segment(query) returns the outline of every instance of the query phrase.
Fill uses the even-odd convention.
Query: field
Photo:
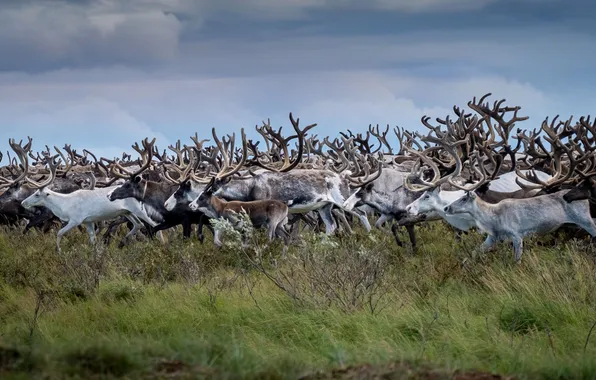
[[[418,229],[420,245],[417,253],[396,246],[391,235],[381,231],[329,238],[305,234],[301,243],[294,244],[282,260],[279,242],[266,246],[260,234],[252,236],[250,248],[244,249],[234,236],[229,237],[230,244],[219,250],[212,246],[209,232],[203,246],[194,238],[184,242],[177,231],[166,244],[141,240],[121,250],[111,246],[94,248],[88,245],[86,233],[77,231],[65,236],[62,254],[55,253],[55,234],[0,232],[0,377],[5,378],[114,378],[289,378],[486,379],[512,377],[522,379],[587,379],[596,377],[596,292],[594,251],[586,241],[574,241],[550,247],[529,239],[521,264],[515,265],[510,244],[503,244],[491,254],[476,256],[472,250],[482,242],[481,236],[471,233],[458,242],[453,232],[437,222]]]

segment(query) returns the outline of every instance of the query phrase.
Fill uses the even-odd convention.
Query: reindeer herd
[[[520,107],[505,106],[505,99],[489,103],[488,94],[467,103],[469,111],[453,106],[454,115],[432,121],[427,115],[421,120],[428,133],[413,132],[395,127],[393,131],[399,142],[398,151],[388,141],[389,125],[384,130],[370,125],[366,134],[342,133],[334,139],[308,134],[317,124],[300,127],[299,120],[289,116],[293,131],[286,137],[268,121],[255,128],[261,141],[248,140],[243,128],[236,142],[236,134],[220,137],[212,130],[212,140],[191,136],[189,146],[179,142],[162,151],[148,138],[132,146],[141,158],[135,160],[127,153],[115,159],[98,158],[88,150],[78,152],[69,145],[34,152],[31,137],[26,143],[9,140],[13,153],[7,152],[7,163],[0,168],[0,223],[10,228],[36,229],[46,232],[58,223],[56,247],[59,252],[62,235],[76,227],[86,228],[92,245],[101,230],[106,244],[120,227],[130,229],[118,246],[131,243],[131,238],[140,234],[164,240],[163,231],[181,225],[184,238],[190,237],[195,224],[198,238],[203,243],[203,226],[211,230],[217,247],[222,244],[222,231],[210,224],[210,220],[223,218],[238,227],[244,212],[255,227],[265,227],[270,240],[281,238],[285,248],[305,229],[323,229],[328,236],[336,233],[351,234],[356,223],[371,231],[369,219],[376,218],[375,229],[390,226],[398,246],[404,246],[398,235],[399,226],[405,226],[414,250],[417,244],[414,227],[419,223],[442,220],[453,227],[458,236],[471,230],[487,236],[480,249],[487,250],[500,240],[512,240],[516,262],[521,260],[524,237],[530,234],[543,234],[562,229],[575,236],[587,233],[593,238],[596,234],[591,203],[596,197],[594,178],[596,174],[596,123],[585,117],[574,120],[545,119],[539,127],[529,130],[518,127],[529,119],[518,115]]]

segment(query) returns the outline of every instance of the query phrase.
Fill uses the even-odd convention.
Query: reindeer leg
[[[86,223],[86,227],[90,242],[93,245],[95,245],[96,240],[96,236],[94,223]]]
[[[79,225],[80,223],[70,220],[67,224],[67,225],[60,229],[57,234],[56,247],[58,253],[60,253],[61,252],[60,243],[63,235],[67,232]]]
[[[342,210],[333,208],[335,209],[332,209],[332,212],[340,223],[346,230],[346,233],[351,235],[353,232],[347,220],[345,213],[342,212]]]
[[[186,239],[190,238],[192,230],[192,227],[189,219],[187,218],[185,218],[182,223],[183,233],[183,238]]]
[[[131,214],[126,216],[127,219],[133,223],[133,227],[118,244],[118,248],[122,248],[130,238],[138,232],[139,232],[142,226],[141,222],[135,215]]]
[[[204,241],[203,227],[205,222],[206,217],[207,216],[203,215],[199,218],[199,221],[197,225],[197,238],[202,244]]]
[[[413,254],[417,252],[417,245],[415,232],[414,228],[414,224],[406,224],[405,226],[409,236],[412,247]]]
[[[222,245],[222,243],[220,239],[221,234],[221,230],[217,228],[215,228],[214,231],[214,243],[219,249]]]
[[[352,216],[356,216],[360,221],[364,227],[367,232],[370,232],[372,227],[371,226],[366,213],[361,210],[357,209],[354,209],[349,211],[347,210],[342,210]]]
[[[456,235],[456,241],[461,242],[463,238],[463,235],[468,235],[468,231],[461,230],[457,229],[455,229]]]
[[[517,236],[512,239],[513,241],[513,245],[515,258],[515,262],[518,264],[520,263],[522,254],[523,252],[523,241],[522,237],[518,236]]]
[[[359,210],[358,211],[354,211],[354,212],[357,216],[367,232],[370,232],[372,228],[370,224],[367,214]]]
[[[403,247],[403,243],[399,238],[398,233],[399,225],[395,223],[393,223],[391,227],[391,230],[393,234],[397,244],[399,247]]]
[[[153,238],[155,234],[164,230],[174,227],[174,224],[170,221],[166,221],[164,222],[163,222],[154,227],[151,227],[152,235],[151,233],[151,238]]]
[[[249,247],[248,240],[248,239],[245,233],[241,232],[241,235],[242,247],[245,249]]]
[[[209,217],[208,217],[205,215],[202,217],[203,225],[207,227],[207,228],[213,235],[215,232],[213,226],[211,225]]]
[[[497,240],[494,236],[490,235],[489,234],[483,243],[480,248],[481,252],[486,252],[492,248],[496,242]]]
[[[456,234],[455,239],[457,242],[461,242],[462,240],[462,231],[460,230],[456,230]]]
[[[288,234],[294,238],[298,236],[299,233],[301,216],[300,214],[289,214],[288,219],[287,225],[286,225],[285,229]],[[289,228],[289,232],[288,233],[288,228]]]
[[[334,205],[330,203],[317,210],[319,214],[325,225],[327,235],[332,235],[335,231],[337,227],[336,223],[335,222],[331,211]]]
[[[103,239],[105,245],[109,245],[111,241],[112,236],[119,226],[129,221],[128,220],[127,218],[121,217],[121,218],[115,221],[113,221],[109,223],[105,232],[103,235],[102,239]]]

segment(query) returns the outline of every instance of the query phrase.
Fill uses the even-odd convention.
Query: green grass
[[[237,243],[217,251],[212,245],[174,238],[164,246],[158,242],[137,242],[121,251],[114,247],[94,250],[87,244],[86,235],[77,231],[63,239],[63,254],[54,253],[55,234],[0,232],[0,377],[5,378],[85,378],[185,376],[197,378],[295,378],[314,373],[340,378],[343,372],[330,370],[371,363],[354,371],[391,374],[392,378],[424,378],[434,374],[448,379],[456,371],[483,371],[530,379],[596,379],[596,335],[585,341],[596,319],[596,268],[593,249],[584,242],[573,242],[546,249],[529,240],[520,265],[513,264],[511,245],[504,244],[496,251],[481,257],[471,254],[483,239],[474,233],[456,243],[452,232],[438,223],[418,230],[421,247],[416,255],[396,246],[391,236],[377,230],[369,235],[360,230],[354,237],[304,236],[304,243],[292,246],[286,259],[282,260],[278,243],[263,248],[260,235],[255,238],[264,261],[256,260],[254,250],[241,251]]]

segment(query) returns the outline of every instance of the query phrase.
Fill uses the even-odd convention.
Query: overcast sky
[[[213,126],[223,133],[238,131],[244,126],[252,135],[254,126],[270,116],[273,126],[290,126],[288,114],[291,110],[304,124],[319,123],[313,133],[335,136],[341,130],[364,131],[370,123],[397,125],[410,129],[421,129],[420,116],[444,117],[455,103],[464,106],[469,99],[491,91],[494,98],[506,98],[509,104],[522,105],[522,114],[531,118],[519,126],[537,127],[545,116],[589,114],[594,103],[596,39],[591,17],[596,13],[595,1],[560,0],[189,0],[1,0],[0,5],[0,149],[6,151],[8,138],[34,137],[34,148],[67,143],[112,157],[146,136],[157,137],[160,148],[181,138],[186,143],[195,132],[208,139]]]

